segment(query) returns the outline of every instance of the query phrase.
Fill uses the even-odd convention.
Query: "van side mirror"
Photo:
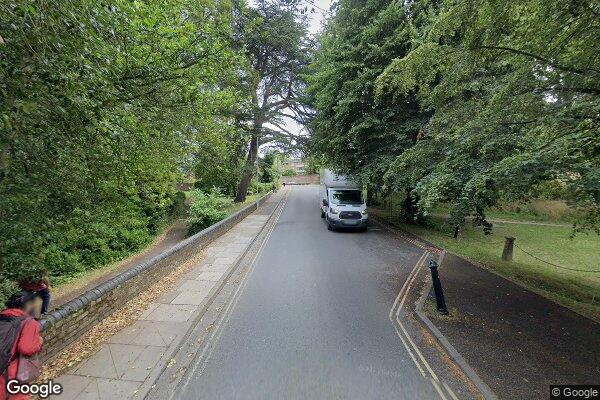
[[[323,206],[327,207],[328,205],[328,201],[325,199],[323,199],[322,202]]]

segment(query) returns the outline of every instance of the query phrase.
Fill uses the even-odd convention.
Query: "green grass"
[[[233,203],[227,208],[227,212],[231,215],[239,211],[252,203],[256,202],[257,199],[262,197],[267,193],[262,193],[260,194],[252,194],[247,196],[245,201],[241,203]]]
[[[593,319],[600,321],[600,273],[571,271],[555,267],[538,260],[524,252],[525,251],[554,264],[573,269],[599,271],[600,236],[593,234],[579,234],[571,240],[572,228],[562,227],[510,224],[496,224],[491,235],[484,235],[482,229],[469,227],[455,240],[452,236],[452,229],[442,219],[434,218],[430,228],[407,225],[394,220],[390,221],[402,228],[454,253],[481,264],[490,270]],[[505,236],[516,236],[516,246],[513,262],[502,261],[501,257]],[[381,216],[387,217],[388,213],[380,213]]]
[[[564,201],[557,200],[535,199],[527,203],[507,203],[501,204],[486,211],[486,217],[490,219],[538,222],[570,224],[574,222],[579,215],[577,211],[569,207]],[[451,209],[450,205],[444,204],[436,207],[431,214],[449,214]]]

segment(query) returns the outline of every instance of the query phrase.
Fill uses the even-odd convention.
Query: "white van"
[[[321,211],[321,218],[326,218],[328,229],[333,230],[337,228],[355,228],[366,232],[368,224],[368,216],[365,201],[360,186],[351,181],[348,177],[336,174],[329,170],[325,169],[321,171],[320,207]]]

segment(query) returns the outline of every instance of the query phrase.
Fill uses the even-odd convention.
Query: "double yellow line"
[[[429,379],[437,392],[443,400],[448,400],[448,395],[451,400],[459,400],[451,388],[444,382],[440,380],[427,361],[420,350],[411,338],[401,320],[400,314],[411,288],[415,281],[421,269],[428,259],[432,252],[429,250],[425,250],[415,265],[395,300],[389,314],[390,320],[408,353],[421,374],[424,378]]]

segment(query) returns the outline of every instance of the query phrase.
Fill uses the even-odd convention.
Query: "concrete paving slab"
[[[78,400],[100,400],[100,396],[98,386],[97,380],[95,377],[89,384],[77,397]]]
[[[136,391],[139,387],[141,383],[131,381],[119,380],[97,379],[97,387],[99,395],[99,400],[114,400],[118,399],[121,400],[130,399],[134,397]]]
[[[220,273],[222,274],[226,272],[231,266],[231,264],[220,264],[214,265],[216,264],[212,264],[208,266],[207,266],[205,270],[205,272],[209,272]]]
[[[191,305],[195,305],[197,306],[202,304],[209,293],[209,291],[200,292],[192,291],[187,291],[179,294],[172,302],[172,304]]]
[[[246,244],[232,243],[225,248],[225,252],[231,256],[233,255],[230,253],[236,253],[236,255],[238,255],[247,248]]]
[[[235,262],[235,258],[223,257],[218,257],[220,258],[216,258],[212,265],[230,265],[234,263]]]
[[[208,256],[217,255],[221,254],[222,252],[226,250],[226,244],[222,244],[224,245],[214,246],[215,247],[212,246],[208,248],[205,250],[205,254]]]
[[[147,316],[159,306],[159,303],[153,302],[148,305],[146,310],[142,313],[138,319],[141,320],[145,319],[146,315]]]
[[[145,350],[146,346],[142,346],[129,344],[128,345],[118,344],[108,344],[114,365],[116,369],[119,378],[121,379],[125,373],[129,370],[141,353]]]
[[[147,378],[151,371],[156,365],[165,352],[167,347],[146,346],[144,349],[134,362],[130,363],[128,369],[121,377],[123,380],[143,382]]]
[[[157,326],[155,326],[153,321],[138,321],[134,324],[124,329],[108,339],[108,343],[123,344],[130,344],[134,343],[140,345],[163,346],[167,345],[167,344],[161,335]]]
[[[167,346],[171,344],[176,338],[186,333],[188,326],[188,322],[174,322],[170,321],[166,322],[158,321],[146,321],[156,328],[158,332]]]
[[[177,297],[178,293],[179,292],[173,291],[169,291],[161,296],[158,300],[159,303],[166,304],[171,304],[172,301]]]
[[[204,292],[208,293],[214,285],[214,283],[208,281],[190,280],[185,280],[177,289],[177,291],[182,292],[192,291],[199,292]]]
[[[77,375],[92,377],[110,378],[115,379],[119,377],[111,356],[111,353],[108,345],[103,345],[100,350],[81,364],[74,372]]]
[[[253,239],[253,237],[247,237],[243,236],[245,237],[241,237],[235,238],[232,242],[232,244],[242,244],[246,245],[250,243]]]
[[[141,320],[131,326],[124,329],[120,332],[108,339],[108,343],[125,344],[133,344],[147,346],[168,346],[178,336],[184,333],[187,329],[188,324],[185,322],[169,322]]]
[[[195,278],[196,280],[205,281],[211,281],[215,282],[220,280],[223,275],[223,273],[219,271],[203,271]]]
[[[163,321],[180,322],[187,321],[196,309],[196,307],[192,305],[161,304],[153,310],[149,315],[145,317],[146,320],[155,321]]]
[[[63,390],[62,394],[60,396],[60,400],[71,400],[78,399],[78,397],[83,391],[91,382],[95,378],[67,374],[69,375],[64,375],[54,380],[54,381],[62,386]]]

